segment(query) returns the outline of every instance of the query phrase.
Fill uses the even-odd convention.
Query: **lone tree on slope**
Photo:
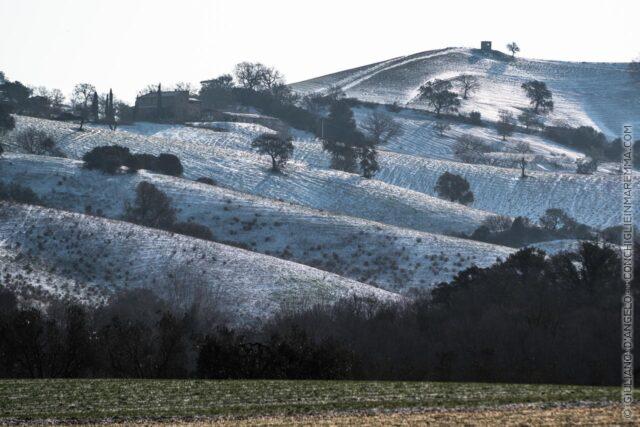
[[[125,206],[125,211],[124,220],[149,227],[169,230],[176,221],[176,213],[171,204],[171,199],[154,185],[146,181],[141,181],[136,188],[136,198],[133,206]]]
[[[434,123],[434,127],[437,131],[439,135],[440,136],[444,136],[444,135],[447,131],[451,129],[451,128],[450,124],[446,121],[442,120],[437,120],[435,124]]]
[[[435,188],[435,190],[439,196],[448,200],[466,205],[473,203],[474,199],[473,193],[470,190],[469,182],[464,178],[458,175],[452,174],[448,172],[444,172],[438,179]]]
[[[458,77],[457,80],[462,90],[462,98],[467,99],[472,93],[477,91],[480,87],[479,81],[477,77],[472,75],[465,74]]]
[[[511,52],[512,56],[512,58],[515,58],[515,54],[519,52],[520,52],[520,48],[517,44],[516,42],[512,42],[506,45],[507,49]]]
[[[436,80],[427,83],[420,87],[419,91],[420,93],[419,97],[427,102],[434,110],[438,117],[442,113],[453,112],[457,111],[460,101],[457,94],[451,91],[452,87],[452,82],[445,80],[435,79]]]
[[[502,136],[502,140],[505,141],[507,137],[512,135],[515,129],[515,120],[514,116],[511,111],[505,110],[499,110],[499,119],[496,125],[496,129],[499,135]]]
[[[554,104],[551,91],[547,88],[546,83],[537,80],[533,80],[522,84],[521,87],[525,92],[530,101],[530,104],[534,107],[534,111],[537,115],[540,112],[546,113],[547,112],[553,111]]]
[[[284,166],[293,153],[294,148],[291,137],[285,137],[279,134],[262,134],[252,142],[252,147],[257,149],[258,153],[262,154],[266,154],[270,156],[272,161],[272,172],[278,172]]]
[[[237,64],[234,70],[234,73],[236,80],[241,87],[251,90],[271,90],[280,85],[284,84],[284,78],[281,73],[273,68],[264,65],[260,63],[242,62]]]
[[[80,83],[75,86],[73,91],[72,98],[72,103],[74,107],[79,113],[81,118],[79,130],[83,130],[83,126],[85,122],[88,118],[89,110],[89,101],[92,99],[93,95],[96,91],[94,86],[88,83]]]
[[[361,133],[357,131],[356,124],[352,111],[348,103],[343,100],[336,100],[330,104],[330,110],[328,118],[324,122],[324,128],[323,149],[331,154],[331,168],[348,172],[355,172],[357,168],[358,152],[358,148],[361,144],[364,137]]]
[[[99,103],[98,96],[97,92],[94,92],[92,96],[91,107],[91,120],[95,123],[99,122]]]
[[[385,144],[391,139],[402,134],[402,130],[399,123],[390,116],[381,111],[376,110],[365,119],[361,126],[365,133],[376,145]]]

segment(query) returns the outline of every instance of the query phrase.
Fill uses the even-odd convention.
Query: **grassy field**
[[[414,382],[260,381],[149,380],[0,380],[0,422],[50,420],[114,421],[131,420],[197,420],[201,417],[216,417],[220,419],[258,417],[276,424],[278,419],[287,421],[288,417],[322,417],[311,423],[319,423],[329,415],[337,423],[341,418],[348,421],[354,412],[375,417],[392,417],[402,413],[406,417],[425,417],[420,411],[431,410],[431,414],[448,413],[460,417],[470,413],[476,418],[493,408],[517,408],[530,411],[583,407],[588,402],[595,410],[619,401],[619,388],[611,387]]]

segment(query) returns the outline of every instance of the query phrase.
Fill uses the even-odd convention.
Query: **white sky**
[[[507,42],[514,40],[522,47],[522,57],[583,61],[628,61],[640,55],[640,0],[579,1],[545,0],[526,1],[460,0],[399,0],[385,1],[363,0],[154,0],[0,0],[0,69],[12,80],[19,80],[26,84],[61,89],[67,95],[76,82],[91,82],[103,93],[112,87],[117,97],[132,102],[137,91],[150,83],[169,85],[179,81],[198,82],[232,70],[234,64],[244,60],[257,61],[276,67],[292,82],[420,51],[451,46],[479,46],[480,40],[492,40],[495,48],[502,49]]]

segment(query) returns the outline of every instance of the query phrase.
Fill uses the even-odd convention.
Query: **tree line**
[[[19,302],[7,282],[0,290],[0,377],[14,377],[253,378],[475,381],[611,385],[619,383],[620,361],[620,298],[622,290],[619,253],[612,248],[586,243],[576,252],[550,256],[529,247],[488,268],[472,267],[460,273],[449,283],[441,283],[431,291],[399,304],[348,298],[332,306],[319,305],[303,311],[282,311],[263,324],[231,327],[214,311],[183,307],[157,297],[149,288],[117,292],[104,306],[88,307],[69,301],[51,301],[44,311]],[[638,278],[633,281],[634,294],[638,297]]]

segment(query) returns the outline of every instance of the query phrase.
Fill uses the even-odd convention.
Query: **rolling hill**
[[[127,131],[112,131],[98,127],[89,127],[83,132],[77,132],[75,124],[23,117],[19,117],[15,133],[27,128],[40,129],[50,134],[56,139],[61,150],[71,158],[79,158],[93,147],[118,144],[129,148],[134,152],[156,154],[163,152],[178,155],[184,167],[184,177],[195,180],[200,177],[214,178],[219,185],[242,192],[278,200],[282,200],[313,208],[422,231],[442,233],[473,231],[491,213],[467,207],[418,192],[390,185],[378,180],[368,180],[353,174],[312,167],[303,162],[290,162],[283,174],[274,174],[269,171],[270,164],[267,159],[249,151],[220,147],[210,140],[150,137]],[[216,141],[218,137],[229,139],[228,133],[199,130]],[[250,144],[245,137],[245,145]]]
[[[470,99],[463,102],[461,112],[480,111],[483,117],[496,121],[499,109],[508,109],[516,113],[529,105],[519,85],[528,80],[540,80],[545,82],[554,95],[555,111],[548,117],[547,122],[563,122],[573,126],[585,125],[595,127],[610,137],[619,136],[623,124],[640,125],[640,91],[629,91],[634,84],[626,63],[596,63],[553,61],[519,58],[512,60],[509,56],[496,51],[489,53],[467,48],[448,48],[405,56],[292,84],[294,90],[304,93],[320,91],[333,87],[342,88],[348,95],[362,100],[388,104],[395,102],[425,109],[424,104],[416,99],[419,87],[427,81],[434,79],[452,79],[462,74],[476,75],[479,79],[481,86],[479,91]]]
[[[210,228],[217,241],[290,260],[393,291],[406,291],[412,288],[421,288],[452,278],[455,273],[472,265],[487,266],[514,251],[510,248],[408,229],[312,209],[289,203],[254,196],[224,188],[195,182],[189,180],[140,171],[136,174],[107,175],[101,172],[84,169],[80,161],[40,156],[7,154],[0,162],[3,173],[0,182],[16,182],[33,189],[47,206],[80,213],[93,212],[116,220],[123,215],[125,202],[133,203],[136,185],[143,180],[153,183],[170,197],[180,221],[194,221]]]
[[[176,304],[207,304],[207,309],[218,311],[232,322],[249,322],[265,318],[278,309],[293,309],[324,302],[328,303],[351,295],[384,300],[398,300],[398,295],[306,266],[220,244],[101,218],[24,205],[16,205],[3,202],[0,206],[0,258],[2,262],[2,279],[5,284],[20,286],[23,294],[54,294],[58,296],[71,297],[87,302],[99,303],[116,290],[141,287],[148,288]]]

